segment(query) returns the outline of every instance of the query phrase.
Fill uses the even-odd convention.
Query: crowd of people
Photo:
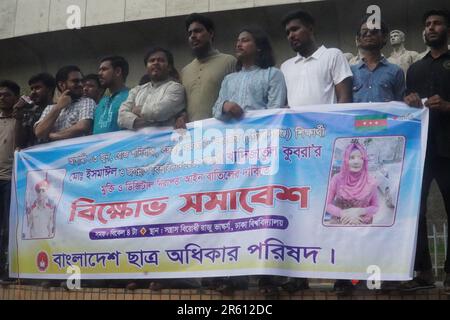
[[[402,283],[391,282],[384,286],[397,285],[404,290],[412,290],[435,287],[427,238],[426,215],[426,201],[432,180],[436,179],[444,199],[447,216],[450,212],[450,53],[448,49],[448,40],[450,32],[450,13],[446,10],[430,10],[423,15],[424,39],[429,50],[425,56],[411,65],[405,74],[402,68],[388,61],[381,52],[389,37],[388,27],[383,21],[378,29],[368,25],[366,16],[356,28],[356,41],[359,51],[359,61],[351,67],[341,50],[318,44],[314,37],[315,19],[305,11],[290,12],[281,22],[288,41],[295,55],[277,67],[270,41],[266,33],[258,27],[245,27],[238,32],[234,56],[222,53],[214,48],[215,29],[213,21],[209,17],[194,13],[187,17],[185,24],[189,44],[195,58],[179,74],[174,65],[174,57],[167,48],[153,47],[144,57],[146,72],[139,85],[130,90],[126,84],[129,66],[125,58],[120,56],[107,56],[100,61],[98,73],[85,76],[77,66],[71,65],[60,68],[54,77],[46,72],[32,76],[29,81],[29,97],[20,95],[21,88],[11,80],[0,80],[0,163],[0,223],[1,227],[0,274],[3,284],[11,283],[8,273],[7,255],[12,164],[14,150],[48,142],[95,134],[157,126],[172,126],[177,129],[186,127],[186,123],[213,117],[223,121],[240,118],[249,110],[280,108],[300,109],[304,106],[337,103],[403,101],[411,107],[427,107],[430,111],[428,142],[423,181],[415,266],[416,275],[413,280]],[[344,223],[366,223],[372,219],[376,188],[358,189],[346,182],[356,173],[365,175],[366,183],[371,181],[367,174],[367,153],[359,144],[353,143],[344,151],[348,156],[341,171],[332,181],[334,193],[328,199],[327,207],[330,215]],[[279,287],[291,292],[308,288],[308,279],[261,276],[258,282],[264,292],[271,293]],[[248,277],[229,277],[202,281],[202,285],[225,292],[247,287]],[[351,210],[340,205],[363,193],[367,199],[361,201],[360,210]],[[450,253],[446,253],[444,289],[450,293]],[[349,291],[353,286],[349,280],[336,280],[335,291]],[[161,288],[170,282],[151,282],[150,288]],[[137,287],[136,281],[127,284],[128,289]]]

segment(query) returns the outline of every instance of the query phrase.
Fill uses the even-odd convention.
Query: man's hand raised
[[[72,99],[70,95],[70,90],[65,90],[59,98],[57,103],[56,106],[58,108],[61,110],[62,110],[72,103]]]

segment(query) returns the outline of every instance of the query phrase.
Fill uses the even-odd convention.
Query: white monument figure
[[[343,53],[348,62],[354,58],[354,57],[353,53],[349,52],[345,53]]]
[[[355,65],[362,61],[363,55],[363,50],[359,48],[358,37],[357,35],[355,38],[355,44],[358,51],[357,55],[355,56],[354,57],[352,53],[347,53],[345,54],[347,58],[350,65]],[[352,55],[352,57],[349,57],[350,54]]]
[[[405,49],[404,45],[405,39],[405,33],[399,30],[394,30],[390,32],[390,42],[393,48],[391,55],[388,59],[388,61],[401,67],[406,75],[409,66],[413,64],[418,59],[419,53],[415,51],[410,51]]]
[[[420,60],[425,57],[426,54],[430,51],[430,47],[426,46],[426,50],[418,54],[418,56],[416,60],[416,61]],[[422,38],[425,45],[426,44],[425,35],[425,30],[423,30],[422,34]]]

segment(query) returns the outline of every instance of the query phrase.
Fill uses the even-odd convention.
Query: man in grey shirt
[[[221,53],[213,47],[213,43],[215,35],[215,27],[213,21],[207,17],[196,13],[193,13],[187,17],[185,24],[186,30],[188,34],[188,39],[194,59],[194,60],[183,68],[181,72],[181,79],[186,91],[187,103],[187,112],[177,120],[177,128],[185,127],[185,123],[210,118],[212,117],[212,108],[218,96],[222,81],[226,75],[235,71],[237,59],[231,55]]]

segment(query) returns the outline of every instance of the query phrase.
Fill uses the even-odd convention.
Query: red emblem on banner
[[[41,251],[38,255],[36,261],[38,269],[41,272],[46,272],[47,269],[49,264],[49,261],[47,253],[43,251]]]

